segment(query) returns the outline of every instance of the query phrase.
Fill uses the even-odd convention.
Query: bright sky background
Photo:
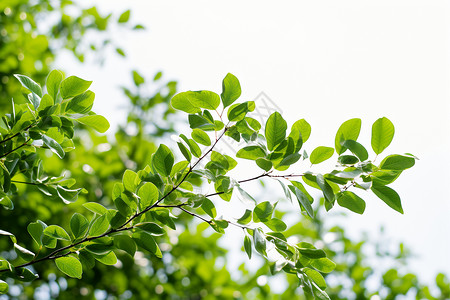
[[[229,71],[239,78],[243,89],[242,100],[252,100],[263,90],[281,109],[284,117],[290,124],[304,117],[312,126],[312,137],[305,147],[310,151],[317,145],[333,146],[335,133],[341,123],[349,118],[360,117],[364,121],[360,139],[366,145],[370,145],[371,124],[379,117],[386,116],[395,124],[396,132],[393,143],[386,152],[399,154],[409,152],[421,158],[413,169],[405,172],[393,186],[402,197],[405,215],[396,213],[375,197],[368,197],[366,212],[363,216],[352,215],[346,222],[353,235],[365,230],[374,231],[383,223],[389,236],[405,242],[419,256],[410,266],[428,281],[438,270],[450,274],[450,217],[450,203],[448,193],[450,159],[449,54],[449,2],[441,0],[313,1],[130,1],[108,0],[97,4],[106,11],[132,9],[132,21],[144,24],[149,30],[134,34],[119,33],[114,37],[127,50],[128,60],[113,57],[102,69],[75,65],[69,69],[67,60],[58,62],[64,68],[81,77],[94,80],[93,90],[96,94],[96,112],[103,114],[113,123],[123,120],[124,116],[119,107],[125,103],[120,93],[112,88],[129,80],[129,69],[133,67],[150,78],[156,71],[163,70],[167,79],[178,79],[180,91],[206,89],[220,93],[222,79]]]

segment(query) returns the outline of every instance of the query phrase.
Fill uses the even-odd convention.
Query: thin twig
[[[13,149],[6,153],[1,156],[0,157],[1,158],[6,157],[8,155],[21,148],[24,146],[29,145],[27,144],[31,139],[29,138],[28,140],[23,143],[23,144],[19,146],[14,149]]]

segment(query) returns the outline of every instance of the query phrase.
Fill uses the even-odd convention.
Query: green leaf
[[[70,256],[65,256],[67,257],[61,257],[56,259],[55,261],[56,265],[60,271],[69,276],[69,277],[81,279],[82,275],[82,265],[80,261],[74,257]]]
[[[244,159],[255,160],[266,156],[266,154],[263,148],[259,146],[253,145],[255,146],[248,146],[241,149],[236,153],[236,157]]]
[[[78,121],[78,122],[91,127],[95,130],[101,133],[105,132],[109,129],[110,125],[106,118],[100,115],[87,115],[89,116],[84,116],[77,119],[75,120]]]
[[[8,292],[9,288],[8,284],[5,281],[1,280],[0,281],[0,294],[6,294]]]
[[[212,218],[215,218],[216,216],[216,209],[212,201],[207,198],[206,197],[203,201],[201,206],[202,210]]]
[[[270,228],[272,230],[276,232],[281,232],[286,230],[287,229],[287,225],[281,220],[277,218],[273,218],[266,221],[264,221],[264,224]]]
[[[42,223],[38,221],[30,223],[27,227],[27,230],[35,242],[40,246],[42,245],[42,237],[44,229],[44,227]]]
[[[202,130],[196,128],[192,131],[191,135],[192,137],[196,142],[206,146],[210,146],[211,145],[211,141],[208,135]]]
[[[330,147],[320,146],[316,148],[315,148],[310,155],[309,159],[310,157],[311,164],[318,164],[330,158],[334,153],[334,149]]]
[[[193,140],[192,139],[188,139],[185,135],[181,134],[180,136],[186,143],[189,147],[191,154],[198,158],[201,156],[201,150],[197,143]]]
[[[339,205],[359,214],[363,214],[365,210],[366,204],[364,200],[352,192],[350,191],[345,191],[341,193],[337,196],[337,201]]]
[[[227,115],[229,121],[238,121],[243,120],[246,116],[248,112],[253,111],[255,107],[255,103],[252,101],[247,101],[247,102],[235,104],[228,108]]]
[[[149,234],[145,232],[141,231],[137,232],[134,232],[132,236],[135,241],[137,245],[150,252],[154,254],[157,258],[162,258],[162,254],[158,246],[153,237]]]
[[[260,203],[255,207],[255,208],[253,212],[253,221],[256,222],[264,221],[269,219],[269,218],[272,214],[274,208],[270,202],[269,201],[265,201]]]
[[[107,216],[107,214],[104,214],[94,221],[89,231],[89,235],[92,236],[97,236],[101,235],[107,231],[110,225]]]
[[[47,227],[46,227],[43,232],[44,234],[45,235],[53,238],[58,240],[62,240],[69,241],[71,240],[69,235],[68,234],[62,227],[55,225],[51,225]]]
[[[63,75],[60,71],[56,70],[52,70],[48,76],[46,80],[46,86],[48,94],[56,101],[60,86],[61,82],[63,79]]]
[[[295,194],[299,204],[301,208],[303,208],[307,213],[310,218],[314,218],[314,211],[311,205],[311,203],[307,195],[301,190],[295,186],[289,186],[289,187],[294,194]],[[296,184],[300,184],[301,186],[301,182]]]
[[[27,249],[17,244],[14,244],[14,249],[18,256],[22,259],[27,262],[32,261],[35,256],[35,254]]]
[[[108,211],[105,207],[98,203],[94,202],[90,202],[82,204],[84,207],[92,212],[97,214],[100,215],[106,214]]]
[[[154,184],[150,182],[146,182],[145,184],[141,186],[138,192],[138,197],[139,195],[140,199],[141,208],[144,209],[152,205],[158,200],[159,196],[159,192],[157,188]]]
[[[74,76],[70,76],[61,82],[60,89],[60,93],[62,98],[65,99],[71,98],[81,94],[87,90],[90,86],[92,83],[92,81],[87,81],[78,77]]]
[[[190,100],[190,92],[183,92],[174,96],[171,100],[171,106],[176,109],[192,114],[199,113],[201,112],[201,109],[195,104]]]
[[[256,159],[256,164],[262,169],[267,172],[271,170],[273,166],[273,163],[270,161],[264,158],[261,157]]]
[[[38,108],[37,111],[41,113],[39,115],[43,114],[48,115],[49,115],[51,111],[52,113],[54,102],[52,98],[47,94],[45,94],[42,98]],[[50,108],[51,106],[52,108]],[[42,114],[41,112],[42,110]]]
[[[13,203],[7,195],[3,193],[4,194],[0,193],[0,205],[2,205],[5,209],[10,210],[14,209],[14,205]]]
[[[135,241],[130,237],[127,235],[117,235],[115,236],[114,237],[114,244],[117,248],[122,250],[129,254],[133,258],[137,249]]]
[[[295,132],[300,132],[302,140],[302,143],[304,143],[309,139],[311,132],[311,127],[309,123],[305,120],[303,119],[301,119],[297,121],[292,125],[290,136],[294,137],[293,136],[297,133]]]
[[[368,159],[369,156],[367,151],[364,146],[363,146],[359,143],[353,140],[347,140],[343,142],[343,146],[348,149],[359,158],[360,161],[364,161]]]
[[[70,227],[73,235],[75,239],[82,237],[87,233],[89,226],[89,222],[86,217],[78,213],[74,213],[70,221]]]
[[[333,203],[334,199],[335,201],[335,196],[333,191],[331,187],[327,181],[325,179],[322,174],[318,174],[316,177],[316,182],[318,186],[319,186],[323,193],[325,198],[329,203]]]
[[[334,262],[327,258],[319,258],[321,259],[316,259],[311,262],[311,266],[323,273],[329,273],[335,269],[336,265]]]
[[[237,220],[237,223],[240,224],[245,225],[249,223],[251,221],[252,217],[252,211],[248,209],[246,209],[243,216]]]
[[[267,256],[266,251],[266,241],[264,237],[264,235],[261,229],[259,228],[257,228],[253,230],[253,240],[256,251],[260,253],[261,255],[266,256]]]
[[[58,157],[63,158],[64,158],[65,154],[64,150],[63,149],[59,143],[58,143],[53,139],[44,134],[42,134],[41,137],[44,144],[54,153],[58,155]]]
[[[26,88],[31,92],[35,94],[41,98],[42,96],[42,90],[40,86],[38,84],[28,77],[23,75],[18,74],[14,74],[14,75],[19,81],[22,85],[22,86]],[[37,109],[36,105],[35,108]]]
[[[394,126],[390,120],[384,117],[375,121],[372,127],[372,131],[371,144],[372,148],[377,155],[383,152],[390,144],[392,142],[395,131]]]
[[[161,144],[155,153],[153,157],[152,162],[154,168],[157,173],[161,175],[166,177],[170,175],[174,162],[174,157],[171,151],[166,145],[162,144]]]
[[[139,86],[145,82],[144,78],[140,75],[137,71],[133,70],[132,73],[134,84],[137,86]]]
[[[400,196],[396,193],[396,191],[386,186],[376,184],[375,181],[371,188],[375,195],[387,204],[388,206],[402,214],[404,213],[402,208]]]
[[[292,204],[292,198],[289,190],[283,182],[279,180],[277,180],[280,184],[281,185],[287,199],[289,199]]]
[[[388,170],[401,171],[410,168],[415,165],[415,160],[413,157],[398,155],[390,155],[385,158],[380,164],[379,168],[383,170]]]
[[[352,140],[356,141],[359,135],[361,127],[361,119],[357,118],[356,118],[345,121],[342,125],[341,125],[337,132],[335,140],[335,147],[336,151],[339,155],[343,153],[346,149],[346,148],[341,145],[341,142],[348,140]]]
[[[134,193],[136,189],[138,184],[137,185],[138,175],[133,171],[128,169],[124,172],[122,180],[125,190],[129,191],[133,193]]]
[[[28,98],[29,101],[33,106],[36,111],[39,107],[40,105],[40,98],[34,93],[30,93],[27,98]]]
[[[68,188],[57,185],[57,193],[59,197],[64,203],[68,204],[76,201],[80,192],[82,191],[82,188],[76,189],[68,189]]]
[[[317,284],[319,288],[324,289],[327,287],[325,280],[322,275],[318,272],[312,269],[308,268],[303,268],[302,271],[311,279]]]
[[[241,93],[241,87],[239,81],[233,74],[229,73],[228,73],[223,80],[222,85],[222,91],[221,95],[223,106],[224,108],[230,105],[240,97]]]
[[[40,277],[38,275],[33,273],[32,271],[26,268],[22,267],[23,268],[16,268],[14,269],[13,278],[14,278],[20,281],[26,282],[30,282]]]
[[[338,157],[338,162],[343,165],[353,165],[359,162],[359,160],[356,156],[350,155],[342,155]]]
[[[292,153],[294,154],[290,154],[284,157],[281,161],[276,167],[277,168],[284,166],[289,166],[295,163],[300,159],[301,155],[298,153]]]
[[[115,265],[117,262],[117,258],[114,252],[112,251],[105,255],[93,255],[96,260],[106,265]]]
[[[331,300],[331,299],[327,294],[327,293],[322,290],[314,283],[312,283],[312,286],[314,293],[315,298],[319,300]]]
[[[192,156],[190,152],[181,142],[177,142],[177,144],[181,152],[188,162],[190,162],[192,158]]]
[[[69,101],[66,108],[66,112],[68,113],[72,113],[87,114],[91,109],[92,108],[95,97],[95,93],[91,92],[89,90],[75,97]]]
[[[171,101],[171,105],[176,109],[184,111],[188,113],[199,113],[201,112],[200,108],[203,108],[213,110],[219,106],[220,102],[220,97],[216,93],[209,91],[189,91],[180,93],[174,96]]]
[[[145,223],[140,223],[135,226],[140,229],[150,233],[154,235],[161,235],[165,233],[165,231],[162,227],[155,223],[151,222],[143,222]]]
[[[266,136],[268,150],[271,151],[284,140],[286,136],[287,124],[279,112],[275,112],[271,114],[266,123],[265,132],[265,138]]]
[[[244,240],[244,248],[247,255],[249,259],[251,259],[252,253],[252,249],[251,240],[249,236],[245,235]]]
[[[299,248],[299,252],[303,255],[311,259],[317,259],[326,257],[326,253],[322,250],[321,249],[303,248]]]
[[[126,10],[128,11],[123,12],[120,16],[118,20],[118,23],[124,23],[128,22],[128,21],[130,17],[130,10]]]
[[[189,114],[188,118],[189,124],[191,129],[198,128],[199,128],[203,130],[214,130],[215,126],[214,124],[214,120],[212,121],[204,117],[197,114]],[[203,111],[206,112],[207,112],[207,110]]]

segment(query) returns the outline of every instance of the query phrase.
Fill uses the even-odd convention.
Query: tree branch
[[[29,137],[29,139],[25,141],[22,145],[19,146],[14,149],[13,149],[6,153],[1,156],[0,157],[1,158],[5,157],[10,154],[26,145],[27,145],[27,143],[31,140]]]

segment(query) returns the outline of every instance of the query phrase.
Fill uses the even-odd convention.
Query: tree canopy
[[[362,120],[348,119],[338,128],[333,145],[319,145],[309,153],[303,149],[313,131],[305,118],[289,125],[278,111],[261,123],[252,115],[256,102],[240,100],[241,84],[233,74],[226,74],[220,91],[188,91],[177,93],[176,82],[165,82],[160,72],[150,81],[136,71],[132,71],[134,86],[121,88],[130,101],[127,122],[108,138],[103,134],[109,127],[108,119],[91,111],[95,95],[90,89],[91,81],[56,70],[48,71],[56,50],[51,44],[61,40],[82,61],[87,48],[79,49],[87,27],[103,32],[112,16],[100,16],[95,8],[79,9],[77,18],[63,13],[70,3],[35,5],[14,0],[0,8],[7,33],[0,48],[10,54],[11,67],[4,70],[5,83],[0,102],[10,113],[3,114],[0,124],[0,292],[13,299],[42,298],[70,299],[81,296],[92,299],[160,298],[165,299],[265,299],[298,297],[324,299],[370,299],[374,294],[389,300],[401,295],[412,295],[417,298],[444,299],[450,295],[448,280],[442,273],[436,276],[437,291],[432,291],[405,268],[410,252],[401,244],[393,248],[372,239],[352,241],[341,226],[329,227],[326,221],[335,205],[361,215],[365,211],[365,192],[372,193],[397,212],[403,213],[400,197],[389,185],[415,164],[416,158],[410,154],[385,154],[394,137],[394,124],[384,116],[374,122],[370,134],[370,148],[358,142]],[[56,11],[61,20],[39,42],[42,51],[32,56],[34,50],[26,48],[22,54],[31,60],[25,64],[18,58],[21,39],[36,39],[37,26],[29,26],[38,15]],[[226,262],[231,258],[219,244],[222,234],[234,234],[234,245],[249,257],[253,267],[243,263],[238,270],[230,270]],[[367,259],[364,249],[371,246],[378,249],[377,258],[389,261],[393,268],[378,271]],[[275,193],[275,197],[267,198],[246,189],[247,182],[260,182],[262,191]],[[171,116],[177,109],[177,116],[189,129],[189,135],[176,133]],[[251,161],[253,175],[245,179],[235,173],[245,160]],[[219,145],[225,141],[242,143],[235,155],[219,150]],[[310,166],[332,161],[327,172],[312,172]],[[273,291],[272,278],[287,283],[282,292]],[[153,95],[144,94],[140,87],[150,83],[156,87]],[[116,19],[119,24],[127,24],[131,15],[127,10]],[[232,209],[236,218],[223,218],[223,206]],[[314,200],[312,191],[319,191],[323,197]],[[374,290],[368,282],[374,279],[379,283]],[[174,143],[168,140],[168,133],[177,135]],[[23,32],[13,31],[6,26],[18,26]],[[91,51],[97,52],[99,47],[90,46]],[[114,45],[119,55],[124,51]],[[375,165],[373,157],[381,158]],[[106,39],[101,43],[107,45],[111,43]]]

